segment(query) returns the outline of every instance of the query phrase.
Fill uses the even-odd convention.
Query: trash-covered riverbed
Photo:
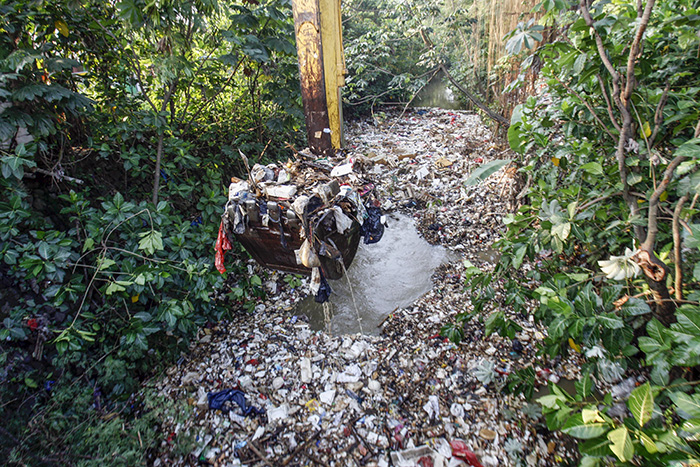
[[[534,350],[536,341],[544,339],[546,332],[525,316],[509,313],[523,328],[513,340],[495,335],[485,336],[479,316],[466,323],[464,341],[455,345],[439,335],[440,327],[458,313],[471,310],[468,290],[464,289],[465,269],[472,264],[487,270],[495,257],[489,245],[502,233],[502,220],[515,193],[512,171],[507,166],[477,186],[463,186],[470,173],[484,163],[507,156],[475,113],[432,109],[382,113],[374,120],[351,125],[347,136],[349,147],[344,156],[354,157],[354,169],[375,182],[385,211],[400,211],[413,218],[421,235],[431,243],[443,245],[453,251],[455,260],[437,267],[432,276],[432,289],[410,304],[393,309],[376,330],[363,334],[334,334],[312,329],[306,316],[296,312],[296,304],[306,296],[308,279],[294,289],[281,273],[270,273],[265,286],[273,293],[250,314],[241,311],[234,320],[201,331],[199,340],[178,366],[172,367],[156,385],[162,395],[189,403],[183,421],[163,420],[164,441],[153,465],[282,466],[545,466],[566,464],[576,459],[572,443],[547,430],[537,404],[502,391],[506,376],[515,369],[532,366],[540,384],[578,377],[579,361],[537,361]],[[185,454],[168,449],[174,439],[187,434],[196,437],[197,449]],[[484,316],[500,308],[504,298],[498,288],[493,303],[484,310]],[[249,269],[259,271],[259,267],[251,262]]]

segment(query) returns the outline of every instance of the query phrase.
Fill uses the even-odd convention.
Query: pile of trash
[[[366,121],[357,122],[351,127],[353,154],[366,154],[371,167],[366,170],[365,177],[384,181],[378,184],[378,194],[386,211],[397,209],[418,213],[420,233],[431,243],[445,245],[457,250],[484,249],[498,238],[503,228],[501,217],[512,210],[516,202],[515,167],[507,166],[480,185],[468,186],[464,184],[476,167],[503,157],[509,151],[497,145],[491,132],[483,125],[479,116],[472,113],[434,109],[414,111],[400,118],[387,118],[387,123],[381,125],[379,133],[373,123]]]
[[[216,267],[222,273],[226,271],[224,264],[224,252],[231,248],[236,238],[261,265],[285,271],[311,275],[310,288],[319,303],[327,301],[331,292],[327,279],[339,279],[353,260],[361,236],[367,244],[379,242],[384,230],[380,205],[374,194],[374,184],[364,181],[353,170],[354,160],[350,157],[334,167],[325,160],[310,162],[308,155],[298,154],[296,162],[289,161],[285,164],[254,165],[249,171],[249,180],[232,179],[216,245]],[[248,169],[248,159],[241,154]]]
[[[474,264],[485,270],[494,266],[489,246],[498,236],[502,218],[514,193],[512,172],[506,167],[476,187],[464,187],[464,179],[477,167],[503,155],[492,142],[492,136],[474,113],[423,109],[402,115],[387,113],[384,121],[364,122],[349,126],[348,139],[353,145],[345,156],[353,161],[352,175],[363,181],[354,191],[371,184],[382,209],[411,211],[422,234],[432,242],[444,244],[460,254],[460,259],[439,267],[433,275],[434,288],[409,306],[395,309],[381,324],[381,335],[333,335],[311,329],[305,316],[295,316],[293,307],[309,287],[309,278],[292,288],[282,273],[271,273],[264,285],[273,293],[250,314],[241,313],[236,320],[205,329],[187,357],[155,385],[161,394],[173,400],[185,400],[190,408],[185,421],[163,420],[164,439],[159,453],[150,460],[155,465],[278,466],[295,465],[346,466],[549,466],[576,459],[575,446],[562,434],[549,432],[536,402],[504,392],[505,379],[514,369],[531,367],[542,389],[550,381],[576,380],[581,367],[577,356],[549,361],[535,357],[535,345],[547,335],[532,319],[509,311],[497,283],[495,298],[483,313],[502,309],[523,328],[513,340],[493,334],[486,337],[478,317],[465,323],[465,338],[458,346],[439,335],[442,325],[471,308],[469,293],[463,288],[467,273]],[[196,449],[184,454],[171,447],[188,436],[196,438]],[[249,263],[249,271],[264,277],[257,264]]]

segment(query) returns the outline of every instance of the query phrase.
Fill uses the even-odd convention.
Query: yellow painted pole
[[[346,73],[342,42],[342,31],[341,8],[340,0],[319,0],[321,19],[321,33],[324,68],[324,77],[326,92],[326,97],[331,133],[331,141],[334,149],[341,149],[343,141],[343,131],[342,100],[340,87],[344,86]]]
[[[342,45],[342,30],[340,0],[293,0],[292,4],[295,22],[295,31],[298,55],[302,96],[307,126],[309,147],[313,153],[326,156],[341,148],[343,140],[342,117],[342,105],[340,87],[344,85],[345,67]]]

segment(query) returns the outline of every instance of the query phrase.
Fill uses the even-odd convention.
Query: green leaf
[[[632,297],[620,308],[625,314],[627,316],[637,316],[645,314],[651,313],[651,309],[647,303],[644,300],[637,298]]]
[[[575,74],[579,74],[583,71],[587,59],[587,55],[588,54],[584,53],[580,55],[579,55],[575,61],[573,66],[573,70]]]
[[[692,224],[687,227],[690,229],[691,233],[686,237],[685,242],[688,248],[700,248],[700,224]]]
[[[117,263],[115,261],[109,258],[102,258],[102,261],[98,260],[98,270],[100,271],[108,269],[108,268]]]
[[[116,282],[110,282],[105,292],[105,294],[109,296],[116,292],[124,291],[125,289],[123,286]]]
[[[582,419],[585,424],[588,424],[596,422],[602,422],[604,421],[600,415],[600,412],[596,409],[592,409],[584,408],[581,412]]]
[[[34,389],[38,388],[38,384],[33,379],[29,377],[25,377],[24,380],[25,385],[30,388],[33,389]]]
[[[262,285],[262,281],[260,277],[257,275],[253,275],[250,279],[250,281],[251,285],[256,286],[260,286]]]
[[[82,253],[84,253],[93,247],[95,243],[94,239],[93,239],[89,237],[87,238],[86,238],[82,251]]]
[[[518,269],[522,264],[525,255],[527,251],[527,245],[522,245],[516,250],[512,266],[514,269]]]
[[[450,323],[445,325],[441,328],[440,335],[447,338],[452,342],[457,343],[461,342],[464,337],[464,332],[462,326]]]
[[[139,234],[142,238],[139,242],[138,250],[144,250],[148,254],[152,254],[163,249],[162,235],[160,231],[152,230],[147,232],[143,232]]]
[[[176,325],[177,321],[177,317],[171,312],[168,310],[163,313],[163,320],[167,323],[170,328],[172,328]]]
[[[588,456],[597,457],[606,457],[610,452],[609,447],[611,442],[606,438],[600,438],[596,439],[592,439],[579,444],[579,449],[581,453]]]
[[[700,338],[700,314],[695,307],[689,307],[683,306],[676,312],[677,323],[674,323],[671,327],[678,341],[689,343],[699,338]]]
[[[615,315],[611,313],[597,316],[596,320],[604,327],[608,329],[619,329],[625,326],[624,321],[623,321],[615,316]]]
[[[689,158],[700,158],[700,138],[693,138],[680,145],[675,152],[674,157],[683,156]]]
[[[583,374],[579,380],[575,382],[575,387],[578,395],[580,395],[583,399],[591,395],[593,388],[593,379],[591,376],[590,372],[586,372],[588,373]]]
[[[658,452],[658,448],[653,440],[645,433],[640,431],[636,433],[637,436],[649,454],[654,454]]]
[[[634,455],[634,446],[628,430],[626,427],[620,427],[608,433],[606,438],[611,442],[610,449],[618,458],[621,462],[628,462]]]
[[[670,373],[671,365],[667,360],[662,358],[654,362],[654,365],[650,374],[650,379],[654,384],[661,385],[668,385],[670,378]]]
[[[470,186],[478,184],[505,166],[511,163],[513,161],[510,159],[506,159],[504,160],[496,160],[482,165],[473,171],[469,177],[465,182],[465,186]]]
[[[559,316],[552,322],[548,330],[550,338],[557,340],[561,339],[565,334],[570,322],[566,317]]]
[[[564,222],[564,223],[553,225],[551,229],[551,234],[556,237],[560,239],[561,241],[565,241],[568,237],[571,231],[572,226],[570,222]]]
[[[608,431],[608,424],[599,422],[586,424],[583,421],[581,414],[576,414],[570,418],[562,428],[561,431],[576,438],[583,439],[590,439],[598,437],[604,434]]]
[[[152,315],[150,313],[146,312],[138,312],[133,315],[135,319],[136,318],[139,319],[144,322],[148,322],[152,319]]]
[[[633,390],[627,402],[627,404],[635,420],[641,428],[651,419],[654,406],[654,400],[650,385],[648,382]]]
[[[669,334],[669,330],[660,323],[656,318],[652,318],[647,325],[647,333],[649,337],[655,340],[660,344],[666,347],[670,348],[671,342],[671,338]]]
[[[510,125],[507,131],[507,136],[509,145],[512,150],[518,153],[522,153],[522,144],[521,133],[520,129],[523,123],[520,122],[515,122]],[[515,111],[514,113],[514,119],[515,117]]]
[[[549,409],[554,410],[558,409],[560,407],[560,403],[565,403],[566,398],[558,395],[551,394],[549,395],[543,396],[537,399],[537,402],[545,408]]]
[[[628,185],[632,186],[642,181],[644,178],[641,174],[635,173],[630,173],[627,177],[627,181]]]
[[[687,432],[688,434],[695,435],[700,433],[700,418],[696,418],[687,420],[683,423],[681,427],[683,431]]]
[[[49,246],[46,242],[42,241],[38,243],[38,252],[41,257],[45,260],[48,260],[50,255],[49,250]]]
[[[673,392],[670,396],[673,401],[676,405],[678,409],[678,414],[685,419],[700,418],[700,396],[696,395],[691,396],[682,392]]]
[[[597,467],[600,465],[601,459],[600,459],[596,457],[586,456],[581,459],[579,463],[579,467]]]
[[[490,335],[494,332],[499,330],[505,323],[505,316],[503,311],[496,311],[498,312],[491,313],[486,319],[484,323],[484,331],[486,336]]]
[[[596,175],[602,175],[603,173],[603,169],[601,164],[597,162],[590,162],[581,166],[581,169],[591,174]]]

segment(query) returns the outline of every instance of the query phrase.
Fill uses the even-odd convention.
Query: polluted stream
[[[166,436],[149,457],[149,465],[278,466],[443,466],[552,466],[577,459],[572,446],[559,432],[548,432],[538,406],[521,395],[504,393],[509,373],[532,367],[536,386],[580,378],[581,355],[553,361],[537,357],[536,350],[548,333],[526,313],[517,313],[510,307],[499,278],[492,281],[493,297],[476,315],[465,283],[475,266],[490,272],[499,255],[489,248],[502,232],[502,217],[514,209],[506,201],[516,194],[509,171],[502,169],[477,186],[464,185],[473,169],[507,154],[493,144],[493,136],[474,113],[433,109],[386,113],[386,121],[358,121],[348,126],[349,156],[359,161],[352,175],[358,183],[374,183],[389,223],[381,242],[361,246],[348,272],[353,293],[344,279],[332,283],[329,333],[322,308],[307,298],[310,280],[266,270],[248,258],[237,258],[238,266],[265,279],[263,285],[271,293],[257,302],[253,313],[229,308],[232,319],[204,327],[176,366],[150,385],[160,396],[179,406],[177,413],[164,416],[159,429]],[[500,310],[522,328],[513,339],[484,331],[484,319]],[[463,323],[464,339],[457,345],[440,335],[443,325],[455,322],[456,315],[471,316]],[[358,312],[363,322],[359,333]],[[342,157],[331,162],[342,165]]]
[[[312,295],[304,299],[296,306],[296,312],[309,318],[311,330],[325,330],[333,334],[354,334],[361,331],[365,334],[379,335],[381,322],[393,311],[409,305],[432,288],[431,276],[436,267],[458,257],[449,250],[439,245],[431,245],[420,236],[411,217],[400,213],[393,213],[387,216],[387,224],[381,241],[371,245],[361,243],[356,256],[345,278],[329,282],[333,291],[329,306],[317,303]]]

